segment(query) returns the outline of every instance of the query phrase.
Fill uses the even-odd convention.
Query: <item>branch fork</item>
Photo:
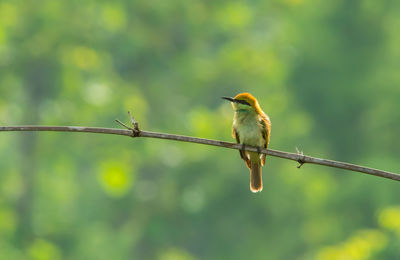
[[[303,151],[299,151],[298,147],[294,147],[296,148],[296,153],[298,156],[297,162],[300,164],[296,167],[299,169],[306,163],[305,160],[305,154],[304,156]]]
[[[134,137],[139,137],[141,132],[139,128],[139,124],[138,123],[134,118],[128,110],[128,114],[130,118],[131,122],[131,123],[133,127],[130,127],[125,124],[119,120],[118,119],[114,120],[121,125],[129,130],[133,131],[132,132],[131,136]]]

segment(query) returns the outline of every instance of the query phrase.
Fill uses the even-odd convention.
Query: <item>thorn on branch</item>
[[[130,118],[131,122],[131,123],[133,127],[130,127],[125,124],[119,120],[117,118],[115,121],[127,129],[132,131],[132,137],[136,137],[140,136],[140,131],[138,122],[135,121],[135,120],[129,111],[128,110],[128,114]]]
[[[304,163],[305,165],[305,157],[303,153],[303,151],[299,151],[299,150],[296,146],[296,152],[298,156],[298,160],[296,161],[300,164],[296,167],[300,169],[303,165]]]
[[[128,115],[130,116],[131,122],[133,126],[133,137],[138,137],[140,134],[139,124],[138,123],[134,118],[128,110]]]

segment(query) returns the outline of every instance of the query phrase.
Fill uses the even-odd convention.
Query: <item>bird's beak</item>
[[[236,102],[238,101],[233,98],[229,97],[220,97],[223,99],[227,100],[231,102]]]

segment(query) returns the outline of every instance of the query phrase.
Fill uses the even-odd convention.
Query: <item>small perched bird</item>
[[[221,97],[231,102],[234,112],[232,131],[232,135],[238,144],[255,146],[267,148],[269,143],[271,127],[271,123],[269,118],[262,110],[256,98],[248,93],[240,93],[233,98],[229,97]],[[248,152],[243,149],[239,151],[241,157],[245,162],[250,171],[250,190],[253,192],[261,192],[263,187],[262,182],[261,165],[265,165],[265,159],[266,155],[255,152]]]

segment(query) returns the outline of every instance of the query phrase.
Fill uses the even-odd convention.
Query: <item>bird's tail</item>
[[[263,187],[262,182],[261,163],[260,155],[258,153],[250,152],[249,151],[250,157],[250,166],[251,164],[250,173],[250,190],[255,193],[256,192],[261,192]]]

